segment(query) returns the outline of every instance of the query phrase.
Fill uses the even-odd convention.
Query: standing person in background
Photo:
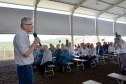
[[[121,70],[122,75],[126,75],[126,70],[125,72],[126,66],[126,42],[123,40],[122,39],[120,35],[119,34],[117,38],[116,36],[115,43],[115,48],[118,55],[119,53],[119,63]]]
[[[68,47],[68,42],[69,42],[67,38],[66,43],[66,47]]]
[[[19,84],[33,84],[33,72],[32,65],[31,65],[34,61],[33,51],[38,43],[40,42],[40,40],[37,36],[35,39],[33,43],[32,42],[32,46],[31,44],[30,46],[29,35],[28,36],[29,32],[32,32],[33,27],[33,23],[31,18],[29,17],[25,17],[21,19],[21,29],[15,36],[13,41],[14,49],[14,54],[16,67],[16,71],[18,76],[19,82]]]
[[[80,49],[80,45],[78,44],[77,48]]]

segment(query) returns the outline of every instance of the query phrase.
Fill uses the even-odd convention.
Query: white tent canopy
[[[117,18],[118,21],[124,21],[125,23],[126,4],[125,6],[126,2],[125,0],[87,0],[78,7],[74,12],[75,13],[79,13],[79,14],[95,16],[99,15],[100,19],[101,17],[114,20],[113,19]],[[20,29],[20,21],[22,17],[27,16],[33,17],[33,12],[32,7],[33,8],[35,4],[34,4],[36,0],[0,0],[0,3],[2,3],[13,4],[26,6],[31,7],[31,9],[29,10],[6,8],[0,7],[0,19],[0,33],[7,33],[5,34],[12,33],[17,33]],[[54,13],[42,12],[38,11],[40,12],[37,12],[37,23],[38,29],[37,27],[37,32],[41,34],[63,34],[70,35],[70,22],[69,15],[58,14]],[[96,19],[93,19],[82,17],[73,16],[73,35],[96,35],[95,20]],[[40,0],[38,6],[40,9],[42,8],[60,11],[64,11],[69,13],[70,14],[71,9],[73,9],[78,3],[82,1],[82,0]],[[102,20],[98,20],[98,35],[101,36],[101,35],[108,36],[113,36],[113,22],[104,21]],[[124,36],[126,36],[125,32],[124,34],[126,24],[116,23],[116,31],[120,34]],[[2,6],[1,4],[0,5],[1,6]]]

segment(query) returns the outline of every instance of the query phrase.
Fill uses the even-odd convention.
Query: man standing
[[[126,75],[125,68],[126,70],[126,42],[123,40],[122,40],[120,35],[117,35],[119,36],[115,39],[116,45],[115,43],[115,48],[117,52],[118,55],[119,53],[119,62],[121,70],[122,75]]]
[[[33,23],[31,18],[29,17],[25,17],[21,19],[21,29],[15,36],[13,41],[14,49],[14,53],[16,68],[17,73],[19,81],[19,84],[33,84],[33,72],[32,65],[30,65],[34,62],[33,51],[38,43],[40,42],[40,39],[38,37],[36,38],[35,39],[31,46],[30,47],[29,34],[28,36],[29,32],[32,32],[33,27]]]

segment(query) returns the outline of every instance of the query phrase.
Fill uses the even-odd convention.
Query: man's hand
[[[83,57],[85,56],[80,56]]]
[[[93,56],[88,56],[88,58],[92,57]]]
[[[40,41],[40,40],[37,36],[34,41],[37,45]]]
[[[42,61],[40,64],[40,66],[44,64]]]

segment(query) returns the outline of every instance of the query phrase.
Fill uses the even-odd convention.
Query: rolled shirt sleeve
[[[117,45],[116,53],[118,54],[125,53],[126,53],[126,42],[122,40],[119,44],[121,45],[122,49]]]

